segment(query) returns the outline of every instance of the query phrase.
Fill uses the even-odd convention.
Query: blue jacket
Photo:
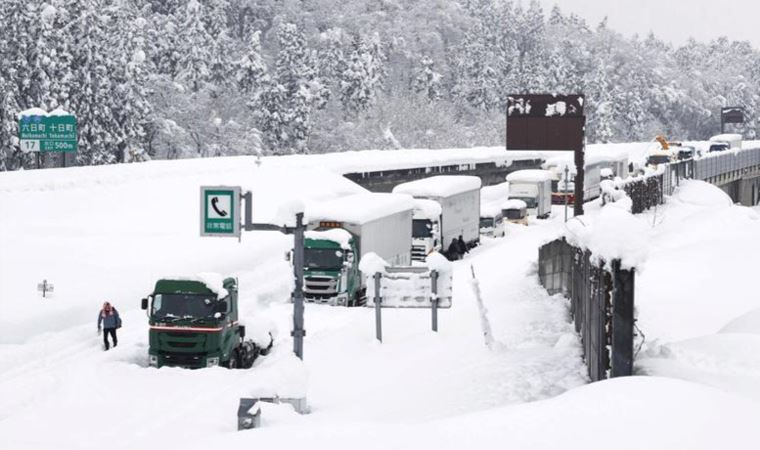
[[[118,328],[121,324],[121,320],[118,311],[114,308],[112,308],[113,314],[103,316],[101,309],[98,314],[98,328],[100,328],[102,323],[104,329]]]

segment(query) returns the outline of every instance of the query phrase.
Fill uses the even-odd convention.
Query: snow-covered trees
[[[760,104],[760,52],[748,44],[721,38],[705,44],[692,40],[677,48],[658,40],[656,36],[625,38],[603,23],[590,26],[582,18],[553,7],[547,14],[538,1],[492,0],[421,0],[414,2],[391,2],[264,0],[52,0],[41,2],[5,0],[0,14],[0,169],[32,168],[33,156],[22,154],[17,146],[16,113],[30,107],[61,107],[77,115],[79,126],[79,164],[98,164],[138,158],[143,150],[155,158],[211,156],[224,154],[281,153],[403,146],[503,145],[504,133],[504,106],[506,95],[517,92],[586,93],[589,142],[647,140],[662,132],[675,139],[701,139],[719,131],[718,110],[723,106],[745,106],[748,124],[731,128],[756,136]]]
[[[308,140],[313,123],[312,113],[324,106],[329,94],[328,90],[322,85],[318,77],[315,62],[312,54],[307,47],[304,34],[295,24],[287,23],[280,26],[278,30],[279,49],[273,75],[262,91],[260,107],[256,112],[261,118],[261,131],[270,150],[275,153],[303,153],[308,151]]]

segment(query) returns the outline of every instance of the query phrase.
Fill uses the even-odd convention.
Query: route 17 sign
[[[240,237],[240,219],[241,191],[240,187],[216,186],[201,186],[200,211],[200,228],[201,236],[207,236]]]
[[[35,113],[26,114],[22,113],[19,117],[18,129],[21,151],[26,152],[77,152],[77,120],[74,115],[54,112],[49,114],[41,110],[35,110]]]

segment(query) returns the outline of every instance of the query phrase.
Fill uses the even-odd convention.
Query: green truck
[[[305,237],[304,262],[304,297],[306,301],[346,306],[359,306],[366,302],[366,278],[358,268],[362,257],[369,253],[375,253],[391,265],[411,265],[413,199],[409,196],[384,193],[364,193],[343,197],[312,205],[308,212],[309,220]]]
[[[257,357],[268,353],[272,346],[271,333],[267,344],[245,338],[245,327],[238,323],[238,286],[236,278],[206,277],[190,279],[161,279],[156,282],[153,292],[142,300],[141,308],[147,311],[149,319],[149,365],[154,367],[173,366],[188,368],[198,368],[220,366],[231,368],[250,368]]]

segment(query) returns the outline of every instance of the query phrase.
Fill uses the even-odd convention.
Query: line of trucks
[[[510,173],[506,183],[481,189],[481,179],[471,176],[437,176],[398,185],[389,193],[363,193],[337,198],[309,206],[306,212],[308,219],[304,253],[304,296],[307,301],[358,307],[366,302],[366,279],[359,270],[359,262],[367,253],[374,253],[393,266],[408,266],[422,261],[433,252],[448,253],[449,259],[458,259],[462,253],[479,244],[481,235],[499,237],[505,234],[505,223],[527,224],[527,215],[543,218],[550,216],[553,173],[547,170],[525,170]],[[272,347],[272,337],[269,333],[246,337],[246,327],[239,323],[238,284],[235,278],[169,278],[157,280],[153,290],[141,303],[149,318],[149,365],[154,367],[171,366],[194,368],[221,366],[231,368],[249,368],[259,356],[266,355]]]

